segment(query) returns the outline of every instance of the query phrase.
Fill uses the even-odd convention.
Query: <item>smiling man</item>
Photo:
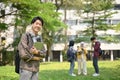
[[[44,48],[40,50],[36,49],[34,45],[35,42],[42,42],[42,40],[41,36],[38,35],[38,32],[42,30],[43,24],[43,19],[40,17],[34,17],[31,22],[31,31],[28,32],[22,35],[21,39],[18,46],[19,54],[21,59],[20,62],[20,80],[38,80],[39,67],[39,63],[41,58],[41,54],[42,56],[44,55],[45,57],[45,50]]]

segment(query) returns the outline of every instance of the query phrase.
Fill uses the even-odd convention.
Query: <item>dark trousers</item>
[[[93,64],[95,71],[95,73],[99,73],[98,60],[98,58],[97,57],[93,57]]]

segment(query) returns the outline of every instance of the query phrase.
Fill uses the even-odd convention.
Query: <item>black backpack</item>
[[[67,58],[68,62],[71,62],[74,58],[75,60],[75,54],[73,50],[74,49],[70,49],[70,47],[67,51]]]
[[[68,62],[71,62],[72,58],[71,56],[71,52],[70,47],[67,51],[67,58]]]
[[[103,55],[103,51],[100,47],[99,54],[99,56],[102,56]]]
[[[15,57],[15,72],[19,74],[20,65],[20,61],[19,50],[16,50]]]

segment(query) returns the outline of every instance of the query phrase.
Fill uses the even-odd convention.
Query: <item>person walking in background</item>
[[[99,76],[100,75],[99,72],[98,60],[99,56],[100,44],[99,40],[98,42],[96,38],[97,37],[91,37],[92,45],[93,49],[94,47],[93,56],[93,65],[95,70],[95,74],[94,72],[93,76]]]
[[[22,36],[18,46],[19,54],[21,59],[20,62],[20,80],[38,80],[39,66],[40,64],[39,63],[41,58],[41,54],[42,56],[44,55],[45,57],[45,49],[39,50],[34,46],[34,43],[39,41],[40,42],[42,42],[42,38],[40,36],[38,40],[38,33],[41,29],[42,30],[43,23],[43,19],[42,18],[38,16],[39,17],[34,17],[31,22],[31,31],[24,34]]]
[[[74,41],[70,41],[69,43],[69,47],[67,51],[67,56],[69,63],[70,61],[70,66],[69,73],[71,76],[75,76],[77,75],[73,73],[75,65],[75,60],[76,56],[74,55],[76,55],[76,51],[73,47],[74,45]]]
[[[84,42],[82,42],[81,41],[80,46],[77,50],[77,54],[78,68],[78,74],[79,76],[82,72],[84,75],[87,75],[87,69],[86,60],[87,50],[86,50]]]

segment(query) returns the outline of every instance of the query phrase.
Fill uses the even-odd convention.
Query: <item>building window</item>
[[[78,25],[77,24],[77,20],[67,20],[66,22],[68,26]]]

